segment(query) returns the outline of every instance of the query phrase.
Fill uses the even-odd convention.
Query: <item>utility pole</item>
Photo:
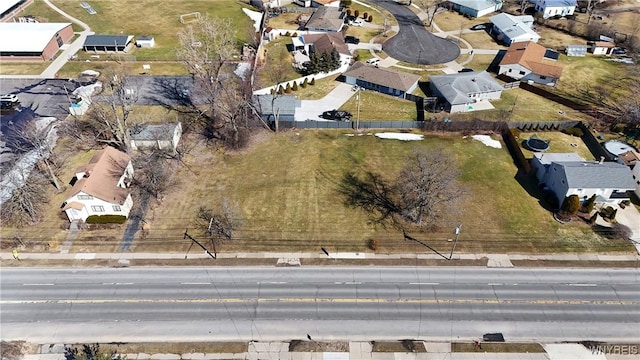
[[[357,88],[356,92],[357,108],[357,112],[356,127],[356,131],[357,133],[359,129],[360,113],[360,95],[361,87],[357,85],[356,84]]]
[[[211,258],[215,259],[217,258],[217,254],[213,254],[205,247],[199,242],[194,238],[188,234],[188,229],[186,229],[184,233],[184,235],[183,239],[189,238],[192,242],[196,244],[204,250],[206,254],[210,256]]]
[[[462,225],[461,223],[455,227],[455,236],[456,234],[454,241],[449,258],[449,260],[451,260],[457,243],[459,235],[461,230]]]

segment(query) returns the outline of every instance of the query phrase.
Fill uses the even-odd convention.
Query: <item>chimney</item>
[[[601,156],[599,162],[599,164],[603,164],[605,157],[603,156]]]

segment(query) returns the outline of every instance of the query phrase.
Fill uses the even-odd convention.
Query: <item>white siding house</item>
[[[639,198],[640,196],[640,161],[633,166],[632,171],[632,178],[635,183],[635,189],[634,191]]]
[[[603,203],[616,203],[629,198],[627,191],[634,191],[636,188],[631,171],[627,166],[614,162],[603,162],[576,160],[579,156],[572,154],[545,154],[541,156],[551,155],[546,159],[536,156],[531,164],[536,168],[536,174],[540,184],[555,194],[559,205],[563,202],[565,198],[571,195],[578,195],[584,201],[596,194],[596,202]],[[556,160],[564,157],[571,160],[567,161],[553,161],[555,156]]]
[[[501,13],[489,18],[493,25],[490,32],[498,41],[510,46],[512,43],[530,41],[536,42],[541,38],[532,28],[534,19],[531,15],[515,16],[505,13]]]
[[[500,0],[450,0],[451,6],[452,9],[462,14],[471,16],[476,18],[481,17],[494,12],[498,11],[502,8],[503,2]]]
[[[75,182],[68,197],[63,204],[63,209],[70,221],[85,221],[90,215],[119,215],[127,217],[133,205],[132,197],[128,189],[133,177],[133,167],[128,155],[111,147],[106,147],[95,154],[87,165],[79,167],[76,171]]]
[[[135,150],[156,149],[175,152],[182,135],[182,127],[180,122],[176,123],[153,125],[145,125],[141,127],[132,129],[130,134],[131,140],[131,148]]]
[[[543,18],[546,19],[551,17],[558,16],[565,17],[563,16],[573,15],[577,4],[577,0],[534,0],[535,8],[536,11],[542,14]]]
[[[503,87],[496,81],[485,71],[479,72],[466,72],[454,74],[436,75],[430,77],[430,88],[433,94],[442,99],[447,103],[446,108],[450,113],[473,111],[475,103],[482,101],[500,99]]]

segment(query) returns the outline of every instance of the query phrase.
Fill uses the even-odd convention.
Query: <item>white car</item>
[[[2,95],[0,96],[0,100],[3,102],[15,103],[19,101],[18,97],[14,94],[5,94],[7,95]]]
[[[380,61],[380,59],[378,58],[373,58],[366,60],[366,64],[373,65],[377,65]]]
[[[355,20],[349,22],[349,25],[353,26],[357,26],[359,27],[363,26],[363,24],[362,20],[359,19],[355,19]]]

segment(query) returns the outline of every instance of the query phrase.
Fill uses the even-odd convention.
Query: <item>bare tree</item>
[[[10,224],[20,228],[40,221],[44,207],[47,202],[48,197],[47,188],[47,179],[40,171],[34,169],[28,173],[24,170],[7,174],[9,181],[13,182],[15,186],[10,198],[2,203],[0,207],[0,218],[3,224]]]
[[[408,157],[405,166],[395,179],[386,179],[381,175],[368,171],[361,177],[351,172],[344,175],[338,190],[344,197],[347,205],[353,207],[359,207],[371,213],[377,223],[390,223],[395,226],[404,227],[405,221],[417,227],[425,228],[435,225],[438,220],[450,212],[458,199],[465,195],[457,183],[458,172],[451,157],[441,149],[436,149],[431,151],[418,150]]]
[[[220,207],[218,211],[216,211],[208,207],[202,206],[198,209],[197,218],[202,227],[205,228],[212,241],[216,239],[225,239],[230,240],[233,236],[233,232],[242,224],[238,217],[239,210],[238,209],[237,204],[231,203],[228,199],[224,198],[220,203]]]
[[[57,136],[56,131],[57,121],[53,118],[44,118],[33,121],[25,122],[22,126],[18,126],[13,132],[12,136],[13,140],[13,147],[19,151],[28,152],[33,151],[34,154],[45,169],[49,179],[55,187],[57,191],[63,191],[63,186],[59,180],[57,173],[63,165],[63,160],[54,156],[53,150]]]
[[[173,176],[179,162],[178,155],[173,153],[166,152],[161,150],[156,149],[150,152],[138,152],[132,161],[135,168],[133,183],[141,190],[159,200],[165,192],[174,187],[177,183]]]

